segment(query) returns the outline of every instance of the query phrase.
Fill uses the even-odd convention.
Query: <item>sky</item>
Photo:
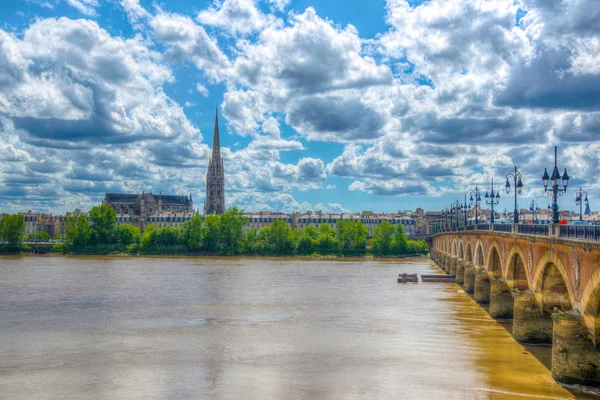
[[[593,212],[600,203],[600,47],[600,1],[596,0],[317,0],[222,0],[218,1],[74,0],[18,0],[0,3],[0,212],[36,211],[57,213],[99,205],[105,192],[192,194],[195,206],[202,208],[215,114],[218,109],[226,180],[226,204],[250,211],[361,211],[392,212],[422,207],[429,211],[445,208],[477,187],[488,191],[491,180],[503,190],[506,174],[516,165],[523,174],[524,194],[518,207],[528,208],[533,198],[544,209],[549,203],[540,180],[545,167],[552,168],[554,145],[559,147],[558,166],[572,177],[567,193],[559,199],[560,208],[575,210],[575,192],[580,186],[587,190]],[[513,198],[502,190],[499,210],[513,209]]]

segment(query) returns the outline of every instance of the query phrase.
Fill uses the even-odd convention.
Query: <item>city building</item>
[[[220,145],[218,121],[218,109],[216,112],[215,121],[213,141],[212,156],[209,160],[209,164],[206,177],[206,193],[204,209],[204,214],[221,214],[225,212],[224,181],[224,167],[220,152]]]

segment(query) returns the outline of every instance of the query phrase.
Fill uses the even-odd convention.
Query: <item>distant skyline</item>
[[[527,209],[533,197],[542,209],[549,204],[540,181],[545,167],[552,169],[554,145],[559,145],[559,169],[567,168],[571,179],[568,192],[558,200],[561,209],[576,211],[575,193],[581,185],[588,191],[592,212],[599,209],[600,185],[600,2],[596,0],[563,1],[529,0],[374,0],[366,1],[302,0],[143,1],[133,0],[18,0],[0,4],[0,212],[36,211],[58,213],[100,204],[105,192],[192,194],[196,207],[204,204],[206,172],[212,141],[215,105],[219,109],[221,145],[225,171],[226,203],[251,211],[359,211],[392,212],[409,209],[441,210],[478,186],[486,190],[492,177],[501,188],[501,200],[496,210],[513,210],[512,195],[504,194],[504,176],[515,164],[523,171],[525,188],[519,207]]]

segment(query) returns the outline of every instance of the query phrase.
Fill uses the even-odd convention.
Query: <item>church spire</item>
[[[212,158],[219,166],[220,162],[220,141],[219,136],[218,115],[218,107],[216,110],[215,119],[214,134],[213,141]]]

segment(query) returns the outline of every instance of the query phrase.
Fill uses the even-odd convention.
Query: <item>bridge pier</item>
[[[514,299],[510,288],[504,278],[495,278],[490,281],[491,286],[490,291],[490,302],[489,313],[492,318],[513,318]]]
[[[456,273],[457,264],[458,260],[456,258],[452,258],[449,269],[448,273],[450,274],[448,275],[455,275]]]
[[[472,293],[474,292],[475,282],[475,277],[476,271],[473,265],[469,264],[465,266],[464,275],[463,288],[466,293]]]
[[[452,261],[452,257],[448,255],[447,254],[446,259],[444,264],[444,268],[443,268],[446,273],[448,273],[450,269],[450,264]]]
[[[523,342],[534,343],[552,343],[552,320],[544,317],[543,313],[537,303],[533,292],[528,289],[515,295],[514,300],[513,323],[513,329],[512,334],[515,340]]]
[[[553,324],[552,357],[552,374],[553,378],[559,381],[567,383],[583,383],[599,380],[599,358],[594,345],[588,335],[587,331],[584,326],[582,318],[578,311],[572,310],[565,313],[556,313],[552,314]]]
[[[474,294],[474,300],[479,303],[486,304],[490,302],[490,278],[487,271],[477,271],[475,275]]]
[[[464,283],[464,279],[465,263],[463,260],[459,260],[457,264],[456,271],[455,276],[456,274],[456,283],[462,286]]]

